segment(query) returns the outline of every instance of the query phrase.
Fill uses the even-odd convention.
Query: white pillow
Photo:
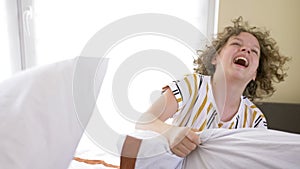
[[[107,61],[103,62],[103,59],[82,57],[77,58],[31,69],[20,73],[5,81],[0,84],[0,162],[1,168],[14,169],[66,169],[71,161],[82,134],[85,126],[95,106],[94,90],[99,91],[100,86],[106,70]],[[79,122],[78,118],[82,112],[86,113],[82,121]],[[94,84],[95,77],[97,77],[96,86]],[[81,100],[85,100],[81,105]],[[97,69],[100,64],[100,69]]]

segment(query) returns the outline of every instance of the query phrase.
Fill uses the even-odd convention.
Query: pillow
[[[73,158],[75,150],[95,105],[95,95],[99,90],[106,71],[107,60],[96,58],[78,57],[76,58],[30,69],[17,74],[1,83],[0,86],[0,149],[0,160],[1,168],[5,168],[14,169],[18,168],[27,169],[66,169]],[[78,118],[83,111],[85,113],[83,118]],[[84,102],[80,103],[83,99]]]

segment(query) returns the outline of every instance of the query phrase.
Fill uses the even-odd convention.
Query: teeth
[[[242,65],[246,67],[248,66],[248,60],[244,57],[238,57],[234,59],[234,63]]]

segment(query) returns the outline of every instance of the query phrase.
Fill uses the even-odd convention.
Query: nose
[[[247,52],[249,55],[251,50],[250,49],[246,47],[242,47],[241,50],[241,51],[246,52]]]

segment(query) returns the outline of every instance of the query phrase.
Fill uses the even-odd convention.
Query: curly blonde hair
[[[238,17],[232,21],[234,25],[225,27],[223,32],[218,33],[217,38],[213,40],[211,45],[207,47],[205,51],[199,50],[198,53],[198,58],[194,60],[196,68],[194,68],[195,72],[205,75],[213,75],[215,71],[215,66],[211,62],[218,52],[219,53],[227,42],[229,38],[233,36],[238,36],[242,32],[247,32],[251,34],[256,37],[259,43],[261,56],[259,62],[256,79],[249,82],[244,90],[243,95],[247,97],[252,101],[259,100],[272,95],[275,91],[274,82],[279,82],[283,81],[287,75],[285,71],[287,70],[284,65],[290,58],[282,55],[279,53],[279,49],[275,40],[270,37],[269,31],[263,30],[259,28],[249,26],[248,22],[244,21],[242,17]]]

